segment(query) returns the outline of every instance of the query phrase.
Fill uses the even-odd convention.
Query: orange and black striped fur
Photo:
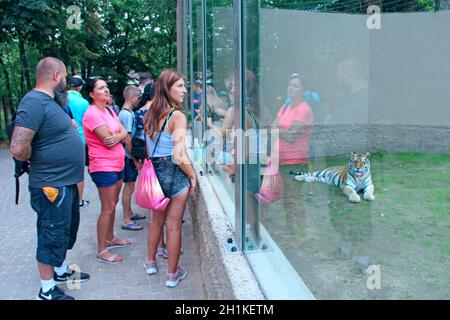
[[[357,192],[363,191],[363,199],[370,201],[375,200],[374,191],[374,187],[371,176],[370,163],[369,158],[371,153],[357,153],[353,152],[349,161],[348,166],[342,166],[330,167],[321,171],[316,171],[311,173],[299,172],[294,172],[296,180],[310,182],[317,181],[340,187],[350,202],[359,203],[361,199]]]

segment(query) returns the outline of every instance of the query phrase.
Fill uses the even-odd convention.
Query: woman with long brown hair
[[[165,196],[172,199],[164,212],[153,211],[151,222],[148,229],[148,252],[144,264],[147,274],[153,274],[157,273],[156,255],[159,241],[165,222],[167,229],[168,266],[165,285],[169,287],[174,287],[187,276],[187,271],[182,267],[178,265],[181,246],[181,226],[188,197],[193,191],[196,185],[196,175],[185,150],[185,142],[187,134],[187,121],[183,109],[183,101],[186,94],[185,81],[182,74],[173,70],[166,70],[161,73],[156,83],[155,94],[151,107],[144,120],[148,150],[148,154],[151,158],[156,174]]]

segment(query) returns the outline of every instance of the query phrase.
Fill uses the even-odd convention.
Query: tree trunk
[[[90,78],[92,76],[91,72],[92,74],[92,61],[90,60],[88,60],[86,75],[87,76],[86,79]]]
[[[5,77],[7,90],[8,93],[7,98],[8,105],[10,106],[11,112],[13,112],[13,108],[12,97],[12,92],[10,79],[8,71],[4,62],[2,54],[0,54],[0,65],[2,66],[2,70]]]
[[[20,59],[23,71],[24,78],[26,86],[26,90],[24,91],[28,91],[31,87],[31,79],[29,71],[28,61],[26,55],[25,45],[23,41],[19,35],[19,49]]]
[[[26,90],[25,92],[25,87],[24,72],[22,68],[21,67],[20,74],[20,97],[21,97],[25,94]]]
[[[2,96],[2,101],[4,114],[5,124],[5,128],[9,122],[9,113],[8,113],[9,111],[7,106],[6,97],[7,96]]]
[[[123,89],[127,83],[128,77],[126,73],[125,66],[123,62],[128,53],[129,43],[128,37],[131,30],[127,29],[125,33],[125,42],[122,50],[116,57],[116,65],[117,81],[117,85],[115,88],[115,100],[116,104],[123,104],[124,102],[123,95],[121,94]]]
[[[9,71],[9,73],[11,76],[12,80],[12,84],[14,88],[16,101],[13,101],[13,105],[18,104],[19,101],[21,97],[21,94],[18,83],[17,82],[17,78],[11,65],[12,65],[11,60],[9,54],[9,52],[8,51],[6,56],[7,60],[7,63]]]
[[[441,6],[441,0],[435,0],[435,12],[439,11]]]

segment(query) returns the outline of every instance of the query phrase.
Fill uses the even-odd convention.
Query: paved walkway
[[[147,227],[146,222],[144,230],[136,232],[120,230],[122,211],[120,203],[117,208],[115,235],[133,241],[133,246],[113,250],[124,257],[124,262],[114,266],[96,262],[96,224],[100,209],[100,204],[95,186],[86,171],[85,199],[90,200],[90,206],[81,210],[81,222],[76,245],[68,254],[68,263],[75,263],[84,271],[90,273],[91,280],[81,284],[79,289],[67,289],[66,285],[61,286],[67,293],[78,299],[97,299],[104,300],[115,299],[148,300],[157,299],[161,300],[172,299],[207,299],[200,271],[199,255],[193,233],[190,214],[186,211],[183,227],[183,253],[179,262],[188,269],[189,275],[174,290],[164,286],[167,261],[158,257],[159,274],[147,276],[142,265],[146,252],[146,239]],[[21,192],[18,206],[15,206],[15,184],[13,176],[13,162],[8,150],[0,150],[0,233],[1,237],[0,248],[0,299],[35,299],[40,286],[35,257],[36,245],[36,217],[29,204],[28,179],[25,175],[21,179]],[[133,209],[137,214],[146,212],[133,203]]]

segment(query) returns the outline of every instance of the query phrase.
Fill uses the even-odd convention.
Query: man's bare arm
[[[28,161],[31,156],[31,150],[32,152],[31,144],[36,132],[33,130],[25,127],[15,126],[12,137],[10,146],[10,150],[14,157],[19,160],[24,161]]]

